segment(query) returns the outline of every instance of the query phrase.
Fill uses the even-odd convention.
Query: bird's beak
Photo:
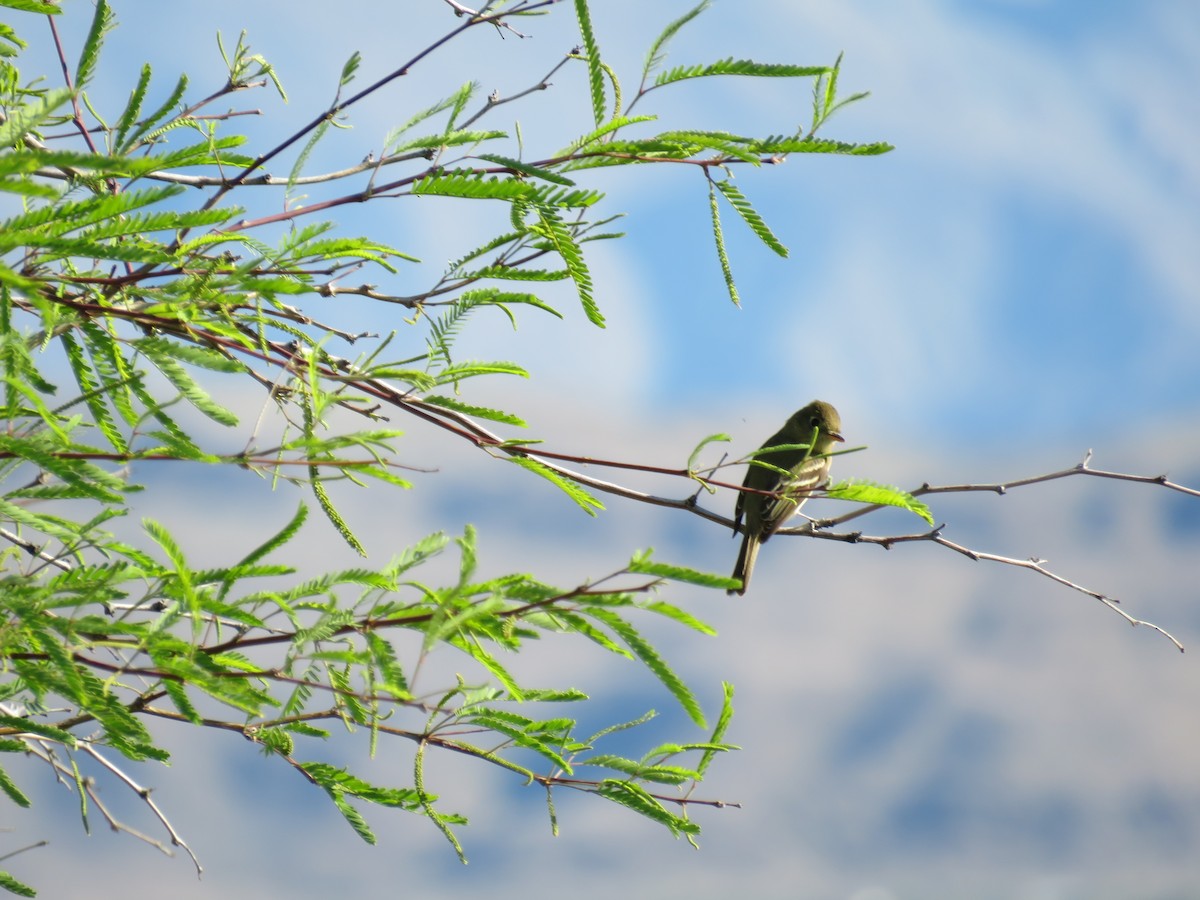
[[[832,431],[828,431],[827,436],[837,442],[844,442],[845,440],[843,436],[840,433]]]

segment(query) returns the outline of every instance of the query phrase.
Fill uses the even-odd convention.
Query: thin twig
[[[172,845],[179,847],[186,851],[195,866],[198,877],[202,875],[203,869],[195,854],[189,846],[180,836],[170,821],[151,797],[151,790],[141,785],[97,750],[89,741],[80,741],[77,748],[89,755],[123,782],[143,800],[170,836]],[[170,851],[158,841],[138,833],[116,821],[102,807],[93,794],[92,799],[102,811],[114,829],[126,831],[162,849],[167,855],[171,855]]]
[[[927,481],[910,493],[916,497],[932,494],[976,492],[986,492],[1004,495],[1012,489],[1080,475],[1145,484],[1158,485],[1189,496],[1200,497],[1200,490],[1171,481],[1166,475],[1142,475],[1095,469],[1089,466],[1094,452],[1089,448],[1080,463],[1074,466],[1053,472],[995,483],[973,483],[946,485],[932,485]],[[840,525],[883,507],[876,505],[870,505],[828,520],[828,525]]]
[[[803,535],[819,539],[860,544],[872,544],[888,549],[900,544],[926,542],[942,546],[974,561],[988,561],[1030,570],[1059,584],[1098,600],[1133,626],[1144,626],[1163,635],[1182,653],[1185,649],[1181,642],[1165,629],[1152,622],[1134,617],[1121,608],[1119,601],[1110,596],[1059,575],[1045,566],[1045,560],[1035,558],[1021,559],[972,549],[943,537],[941,526],[922,533],[880,536],[869,535],[858,532],[829,532],[822,529],[829,524],[829,519],[796,527],[780,529],[776,534]]]
[[[44,839],[36,842],[6,853],[0,856],[0,862],[3,862],[11,858],[27,851],[44,847],[49,845],[49,841]]]
[[[70,563],[57,556],[48,553],[37,545],[4,528],[0,528],[0,536],[24,550],[33,556],[59,568],[64,571],[71,571],[73,567]]]

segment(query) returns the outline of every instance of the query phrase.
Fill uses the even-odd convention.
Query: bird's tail
[[[759,549],[760,541],[756,536],[745,533],[732,577],[741,581],[741,587],[736,589],[729,589],[726,594],[733,594],[744,595],[748,587],[751,575]]]

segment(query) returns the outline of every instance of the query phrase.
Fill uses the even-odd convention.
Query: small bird
[[[807,405],[792,415],[781,429],[764,443],[753,457],[775,468],[750,464],[742,487],[777,494],[773,497],[762,493],[739,492],[735,508],[735,535],[744,515],[743,541],[732,577],[741,581],[741,588],[726,591],[743,595],[746,591],[760,546],[801,508],[811,491],[827,483],[831,464],[830,454],[836,442],[842,442],[840,415],[831,404],[817,400]],[[762,450],[783,445],[812,445],[767,452]],[[787,470],[786,475],[774,469]]]

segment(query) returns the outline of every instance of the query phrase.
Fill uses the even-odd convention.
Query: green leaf
[[[296,512],[284,527],[248,553],[231,569],[219,596],[222,600],[232,588],[235,582],[235,572],[247,569],[290,541],[300,530],[307,518],[308,509],[302,502],[298,507]]]
[[[486,362],[467,362],[451,365],[446,367],[436,374],[434,384],[441,385],[455,383],[466,378],[490,374],[504,374],[529,378],[528,372],[517,364],[503,361],[496,361]]]
[[[370,652],[373,666],[377,669],[376,679],[379,685],[398,699],[409,699],[411,695],[403,669],[396,657],[395,650],[391,643],[373,631],[365,635],[367,648]]]
[[[5,121],[0,122],[0,145],[5,147],[18,144],[23,136],[35,130],[58,108],[70,100],[71,92],[66,89],[53,89],[41,95],[33,102],[15,108],[7,109]],[[10,158],[16,159],[28,152],[23,150],[21,154],[12,154]]]
[[[422,652],[427,652],[441,641],[449,641],[461,630],[470,625],[477,619],[494,617],[503,607],[503,602],[498,598],[492,598],[457,609],[452,606],[443,607],[432,618],[425,630],[422,643]],[[469,654],[477,657],[477,653],[487,656],[475,645],[468,640],[464,640],[455,645]]]
[[[97,0],[91,27],[84,43],[75,73],[76,88],[81,90],[90,83],[98,61],[99,51],[105,35],[115,26],[115,19],[106,0]]]
[[[477,145],[484,142],[502,139],[508,136],[504,131],[452,131],[410,138],[398,143],[392,148],[393,158],[402,154],[417,155],[428,157],[434,155],[429,151],[439,151],[452,146]],[[412,154],[412,151],[427,151],[423,153]]]
[[[105,399],[106,394],[116,395],[124,392],[120,385],[107,385],[103,388],[92,376],[92,371],[72,333],[66,330],[60,336],[68,361],[83,395],[83,399],[95,423],[117,453],[127,453],[129,448],[123,435],[117,427]]]
[[[589,699],[587,694],[577,689],[540,689],[526,688],[524,692],[526,700],[532,702],[575,702]]]
[[[403,125],[389,133],[384,141],[385,154],[392,154],[397,152],[395,143],[399,137],[420,123],[448,109],[454,108],[446,129],[447,133],[452,130],[454,121],[479,86],[476,82],[467,82],[452,95],[419,112],[412,117]]]
[[[721,75],[733,75],[759,77],[818,77],[830,71],[827,66],[802,66],[787,64],[763,64],[748,60],[736,60],[731,57],[708,65],[680,66],[659,74],[654,82],[656,87],[688,79]]]
[[[111,504],[119,504],[123,502],[120,492],[126,489],[125,483],[117,476],[109,473],[85,460],[71,459],[59,454],[66,450],[43,433],[34,437],[23,439],[13,438],[0,434],[0,451],[11,457],[26,459],[34,463],[45,472],[52,474],[74,489],[72,496],[87,497]]]
[[[34,734],[60,743],[69,748],[75,748],[77,738],[71,733],[47,724],[24,718],[0,713],[0,727],[12,729],[20,733]]]
[[[606,322],[592,296],[592,280],[581,250],[570,230],[566,227],[556,212],[547,206],[538,205],[536,209],[542,226],[538,233],[549,241],[566,265],[567,271],[575,283],[578,295],[586,315],[591,323],[603,328]]]
[[[557,486],[573,500],[584,511],[592,516],[596,516],[596,511],[605,509],[602,502],[588,493],[576,482],[561,474],[547,465],[533,458],[522,455],[508,457],[510,461],[539,475]]]
[[[167,264],[173,261],[172,256],[164,251],[160,244],[137,239],[131,239],[123,242],[91,241],[79,238],[58,238],[53,236],[26,232],[22,236],[24,245],[31,248],[39,248],[46,252],[38,254],[43,263],[64,259],[105,260],[151,265]]]
[[[211,140],[174,150],[157,157],[151,157],[146,160],[147,168],[162,169],[169,169],[193,166],[235,166],[239,168],[247,168],[252,162],[251,158],[240,155],[219,152],[243,145],[246,139],[242,136],[231,136]]]
[[[584,742],[587,745],[593,745],[600,739],[609,735],[641,726],[657,716],[655,711],[651,710],[636,719],[611,725],[604,728],[592,735]]]
[[[558,173],[540,166],[533,165],[513,158],[494,154],[478,154],[478,158],[493,162],[519,173],[527,175],[531,177],[543,179],[564,186],[574,186],[574,181]]]
[[[702,728],[706,727],[704,716],[699,704],[689,688],[667,664],[652,645],[629,623],[616,613],[607,609],[590,607],[585,610],[585,614],[601,622],[615,633],[672,694],[695,724]]]
[[[740,306],[740,298],[735,284],[722,230],[715,181],[709,180],[709,199],[714,238],[718,257],[726,287],[730,297],[736,306]]]
[[[29,799],[16,785],[5,770],[0,767],[0,789],[18,806],[22,808],[28,808],[32,805]]]
[[[713,636],[717,634],[716,629],[684,610],[671,604],[663,602],[652,602],[643,607],[646,611],[661,615],[703,634]],[[722,579],[722,584],[718,586],[723,589],[727,589],[727,584],[732,583],[734,579]]]
[[[238,418],[233,412],[215,402],[211,397],[187,372],[177,360],[177,344],[162,339],[148,338],[136,342],[136,346],[194,407],[211,419],[225,426],[232,427],[238,424]]]
[[[830,498],[854,501],[877,505],[892,506],[908,510],[921,518],[931,526],[935,525],[935,520],[927,505],[912,495],[896,487],[881,485],[868,481],[855,479],[844,481],[826,488],[825,495]]]
[[[227,374],[244,372],[246,368],[241,362],[212,347],[189,344],[177,341],[169,341],[162,339],[143,339],[136,344],[142,350],[149,344],[154,344],[157,351],[188,364]]]
[[[113,144],[114,148],[122,148],[127,134],[139,117],[152,75],[152,70],[148,63],[144,63],[140,73],[138,81],[131,93],[125,109],[114,127]]]
[[[59,236],[107,220],[119,219],[136,209],[153,206],[180,194],[183,190],[178,186],[166,185],[148,189],[122,191],[117,194],[91,195],[78,200],[64,199],[60,202],[29,210],[5,221],[6,231],[18,231],[24,229],[37,229],[53,236]],[[101,162],[105,159],[85,153],[64,158],[61,153],[54,157],[55,164],[74,162],[85,165]]]
[[[703,438],[695,447],[689,456],[686,469],[690,472],[694,472],[698,458],[702,450],[711,443],[720,442],[731,442],[731,436],[725,433],[714,433]]]
[[[169,678],[163,680],[163,687],[167,692],[176,708],[183,717],[194,724],[201,724],[203,720],[188,697],[182,684]]]
[[[450,263],[447,267],[446,272],[447,277],[461,277],[464,265],[469,262],[506,245],[511,244],[521,239],[524,235],[524,229],[520,232],[511,232],[503,233],[490,239],[480,246],[469,251]]]
[[[62,525],[57,518],[31,512],[22,505],[11,503],[0,497],[0,517],[21,524],[57,538],[65,544],[72,545],[79,540],[77,531],[73,528]]]
[[[132,150],[140,139],[149,133],[175,109],[182,99],[188,85],[187,75],[181,75],[167,100],[156,110],[144,119],[129,136],[126,143],[118,146],[118,152],[127,153]],[[151,136],[157,136],[159,132]]]
[[[641,574],[712,588],[726,588],[730,579],[688,568],[674,565],[654,562],[650,560],[651,551],[634,555],[627,567],[628,573]]]
[[[427,816],[431,819],[454,849],[459,859],[464,865],[468,862],[460,842],[450,827],[451,818],[443,815],[433,807],[433,802],[438,798],[427,793],[424,786],[424,756],[427,743],[423,741],[418,745],[414,760],[414,782],[418,796]]]
[[[198,616],[200,609],[200,601],[196,593],[191,573],[182,549],[167,529],[155,520],[143,518],[142,523],[146,532],[163,550],[170,561],[175,579],[179,589],[177,595],[186,603],[188,608],[196,617],[193,621],[193,628],[199,630],[203,625]]]
[[[347,60],[342,69],[339,81],[339,86],[344,87],[348,85],[352,82],[361,63],[361,54],[355,50]]]
[[[666,58],[665,48],[668,43],[682,27],[708,9],[711,4],[711,0],[703,0],[697,6],[669,24],[651,45],[647,53],[642,76],[643,84],[653,70],[659,67]]]
[[[329,794],[336,807],[353,829],[366,843],[374,845],[377,839],[359,811],[346,800],[346,794],[371,802],[412,809],[415,805],[415,792],[380,788],[359,779],[346,771],[324,763],[310,762],[301,764],[301,769]]]
[[[701,155],[705,150],[712,150],[719,157],[728,157],[757,166],[761,165],[760,153],[755,149],[753,140],[739,135],[725,132],[690,130],[664,132],[651,140],[667,149],[675,146],[680,154],[689,157]]]
[[[345,770],[326,763],[316,762],[306,762],[301,764],[301,768],[326,790],[333,789],[368,802],[393,808],[416,809],[419,803],[416,792],[408,788],[393,788],[376,785],[366,781]]]
[[[487,279],[548,282],[564,280],[571,277],[569,272],[565,270],[537,270],[505,265],[488,266],[477,270],[458,273],[458,277],[474,280],[479,279]]]
[[[678,766],[652,765],[611,755],[599,754],[576,761],[578,765],[585,765],[609,768],[638,780],[663,784],[676,785],[698,780],[698,773],[693,770]]]
[[[330,120],[326,119],[313,130],[305,144],[298,154],[287,179],[287,191],[290,196],[298,178],[302,174],[309,157],[320,141],[328,132],[331,125]]]
[[[3,0],[0,6],[22,11],[44,14],[59,15],[63,12],[62,8],[56,3],[43,2],[40,0]]]
[[[596,41],[587,0],[575,0],[575,10],[583,42],[584,55],[588,69],[588,79],[593,115],[595,124],[600,125],[607,116],[607,106],[604,89],[604,77],[600,52]]]
[[[556,766],[561,768],[568,774],[572,773],[572,767],[547,741],[530,732],[530,727],[533,723],[524,717],[514,715],[500,710],[488,709],[481,709],[472,712],[461,720],[473,725],[490,729],[511,739],[516,745],[537,753]]]
[[[37,891],[32,887],[21,882],[5,871],[0,870],[0,887],[13,894],[31,898],[37,896]],[[60,13],[61,9],[52,5],[49,10],[32,8],[41,5],[30,2],[26,4],[21,0],[17,0],[32,11]],[[6,5],[17,5],[11,0],[6,0]]]
[[[500,422],[518,427],[527,427],[527,423],[522,419],[512,414],[489,408],[463,403],[453,398],[439,395],[426,395],[421,398],[424,403],[456,411],[477,418]]]
[[[593,625],[582,616],[569,610],[561,609],[555,609],[552,616],[548,617],[554,624],[554,630],[569,630],[592,641],[607,651],[627,658],[632,659],[632,654],[614,641],[604,632]],[[565,624],[567,629],[561,628]]]
[[[669,812],[659,801],[655,799],[643,788],[630,782],[607,779],[601,783],[596,792],[601,796],[665,826],[675,835],[684,834],[694,835],[700,833],[700,825]]]
[[[734,686],[728,682],[723,682],[723,700],[721,712],[710,739],[711,744],[718,745],[722,743],[733,714],[733,708]],[[697,768],[698,773],[703,776],[716,753],[717,749],[705,749]]]
[[[361,813],[348,802],[340,791],[334,791],[329,794],[339,812],[364,842],[374,846],[378,840]]]
[[[477,533],[475,527],[469,523],[464,526],[463,536],[454,538],[460,549],[460,566],[458,586],[460,590],[466,586],[473,576],[477,566]]]
[[[464,650],[494,676],[509,694],[516,700],[520,701],[524,699],[522,690],[514,678],[495,656],[484,649],[479,642],[470,637],[462,635],[456,635],[447,641]],[[486,610],[490,619],[499,608],[499,604]],[[477,619],[481,617],[474,616],[470,619]]]
[[[726,179],[714,182],[717,188],[721,192],[750,228],[760,239],[763,243],[780,256],[786,258],[788,254],[788,250],[778,239],[750,203],[731,180]]]
[[[626,145],[602,141],[602,139],[632,125],[654,121],[659,117],[652,115],[624,116],[618,115],[600,125],[594,130],[580,137],[555,154],[556,157],[572,156],[585,148],[601,150],[611,152],[615,149],[620,149]]]
[[[802,153],[859,156],[872,156],[885,154],[893,150],[894,146],[885,142],[877,142],[866,144],[858,144],[813,138],[791,139],[772,138],[766,141],[755,143],[756,148],[776,155],[788,153]]]
[[[417,196],[435,195],[474,199],[495,199],[508,201],[537,198],[541,189],[524,181],[510,177],[490,176],[469,171],[450,171],[436,173],[420,179],[412,185],[412,193]]]

